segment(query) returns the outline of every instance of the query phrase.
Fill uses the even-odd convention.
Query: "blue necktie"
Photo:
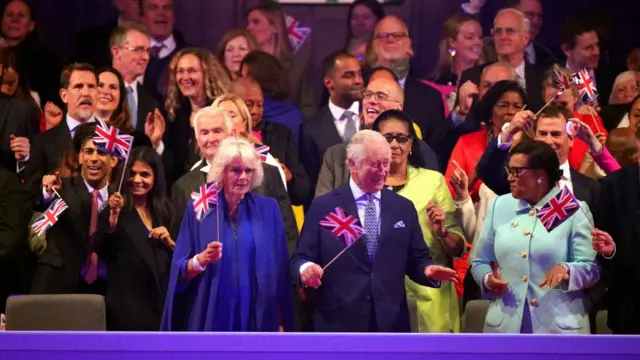
[[[364,221],[364,225],[366,237],[366,244],[368,253],[371,260],[375,257],[375,253],[377,249],[378,239],[378,220],[376,212],[375,202],[374,196],[370,194],[367,194],[367,203],[365,209]]]
[[[133,88],[132,86],[127,86],[127,100],[130,110],[131,114],[131,123],[134,129],[136,128],[137,122],[137,105]]]

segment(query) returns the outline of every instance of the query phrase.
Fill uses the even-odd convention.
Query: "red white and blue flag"
[[[32,223],[31,227],[36,234],[40,236],[46,232],[50,228],[58,221],[59,217],[68,207],[62,198],[58,198],[52,202],[52,203],[45,212]]]
[[[334,212],[330,212],[325,218],[319,222],[320,225],[329,229],[331,233],[347,246],[349,246],[356,242],[364,233],[365,231],[363,227],[359,225],[358,219],[352,215],[347,216],[342,208],[337,207]]]
[[[543,206],[537,213],[537,216],[549,233],[580,209],[580,205],[578,201],[567,187],[565,185],[557,195],[550,199],[548,203]]]
[[[120,133],[119,129],[114,126],[110,126],[102,120],[97,120],[97,124],[93,140],[96,147],[101,149],[108,153],[121,159],[126,159],[132,147],[133,140],[133,136]]]
[[[582,102],[586,103],[590,103],[596,100],[599,94],[593,80],[586,69],[582,69],[577,73],[573,74],[574,81],[579,93]]]
[[[264,162],[267,160],[267,156],[271,147],[264,145],[260,145],[256,144],[255,147],[255,148],[259,155],[262,162]]]
[[[292,46],[294,52],[297,52],[309,36],[311,32],[311,28],[307,26],[300,24],[296,19],[289,15],[285,15],[285,19],[288,35],[289,40]]]
[[[214,183],[204,184],[199,187],[197,191],[191,193],[191,197],[193,201],[193,207],[196,215],[196,219],[199,221],[211,210],[211,206],[217,204],[218,192],[218,187],[216,182],[212,182]]]
[[[561,71],[556,67],[554,67],[553,80],[553,86],[562,92],[569,90],[572,87],[571,80],[568,75]]]

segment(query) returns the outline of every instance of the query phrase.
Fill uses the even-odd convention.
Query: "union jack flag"
[[[58,221],[59,217],[68,207],[62,198],[58,198],[49,206],[45,212],[32,223],[31,227],[36,234],[40,236],[44,233]]]
[[[256,144],[255,147],[256,150],[260,156],[260,160],[263,162],[265,162],[267,160],[267,156],[271,147],[264,145],[260,145]]]
[[[133,136],[120,133],[119,129],[114,126],[107,125],[103,120],[97,120],[98,122],[93,139],[95,146],[121,159],[126,159],[132,147]]]
[[[561,71],[556,67],[554,67],[553,80],[553,84],[555,88],[556,88],[562,92],[569,90],[572,86],[571,81],[568,75]]]
[[[599,94],[595,85],[587,70],[583,69],[577,73],[573,74],[574,81],[579,92],[581,100],[585,103],[590,103],[596,100]]]
[[[543,206],[537,213],[537,216],[549,233],[580,209],[580,205],[578,201],[567,187],[565,185],[557,195],[550,199],[548,203]]]
[[[307,26],[300,24],[296,19],[289,15],[285,15],[285,20],[288,33],[288,37],[294,51],[297,52],[311,33],[311,28]]]
[[[193,205],[197,221],[201,220],[211,209],[210,205],[217,205],[218,187],[216,182],[212,183],[206,184],[201,185],[196,192],[191,192],[191,197],[193,201]]]
[[[346,216],[344,210],[338,207],[337,207],[334,212],[330,212],[325,218],[319,222],[320,225],[329,228],[331,233],[339,239],[342,235],[345,238],[341,240],[346,246],[349,246],[356,242],[364,233],[364,228],[360,226],[357,218],[352,215]]]

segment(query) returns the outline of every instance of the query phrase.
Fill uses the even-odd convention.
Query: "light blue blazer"
[[[595,260],[596,252],[592,249],[591,232],[591,213],[586,203],[580,201],[584,214],[580,209],[550,232],[545,229],[530,205],[526,201],[514,199],[511,194],[495,197],[489,207],[481,233],[475,245],[477,252],[471,268],[472,275],[483,291],[492,299],[485,321],[484,333],[520,333],[526,303],[530,312],[533,333],[554,333],[585,334],[590,332],[584,290],[598,282],[600,275],[599,267]],[[484,285],[484,279],[491,271],[491,261],[497,262],[503,279],[508,283],[507,291],[502,296],[489,294]],[[539,286],[547,273],[555,264],[564,264],[570,268],[570,279],[551,289]],[[538,210],[561,190],[555,186],[534,208]]]

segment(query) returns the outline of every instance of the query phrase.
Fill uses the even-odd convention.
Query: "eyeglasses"
[[[139,47],[124,47],[123,45],[122,49],[123,49],[135,52],[138,55],[149,55],[151,50],[150,48],[146,48],[141,46]]]
[[[408,37],[408,34],[404,32],[394,32],[392,33],[380,33],[375,35],[375,39],[381,40],[385,40],[389,39],[394,40],[400,40],[404,39]]]
[[[518,177],[521,175],[522,171],[527,170],[534,169],[530,167],[515,167],[505,166],[504,168],[508,175],[512,176],[517,178]]]
[[[404,144],[408,142],[413,137],[409,134],[387,134],[383,135],[390,145],[392,143],[394,139],[400,144]]]
[[[366,91],[363,95],[363,99],[367,99],[372,97],[377,101],[387,101],[398,102],[398,101],[392,98],[387,94],[383,92],[379,92]]]

